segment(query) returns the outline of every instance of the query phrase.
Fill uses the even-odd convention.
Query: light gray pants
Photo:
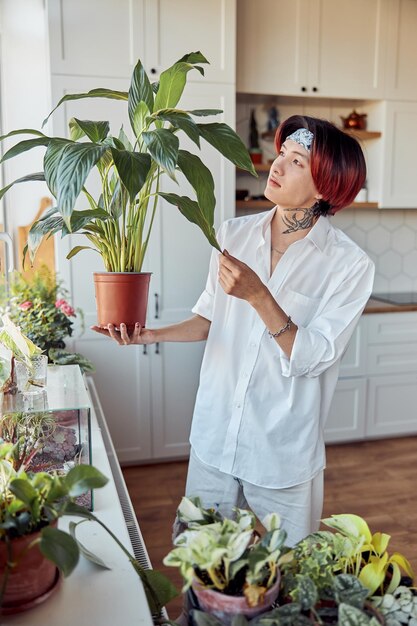
[[[251,509],[261,522],[268,513],[279,512],[281,519],[281,525],[287,532],[286,545],[292,546],[307,535],[318,530],[322,513],[323,499],[323,471],[321,471],[311,480],[288,488],[278,489],[259,487],[220,471],[202,462],[191,449],[186,486],[186,496],[199,496],[205,508],[217,507],[222,514],[227,517],[233,517],[233,507]]]

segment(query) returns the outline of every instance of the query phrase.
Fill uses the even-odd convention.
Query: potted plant
[[[9,457],[12,449],[12,444],[1,444],[0,449],[0,615],[18,612],[31,608],[48,598],[60,582],[60,571],[65,576],[69,575],[77,564],[80,553],[99,565],[106,567],[102,560],[84,548],[75,538],[76,522],[70,522],[70,532],[64,532],[56,527],[57,520],[67,514],[95,521],[103,527],[122,549],[142,581],[152,613],[158,613],[164,604],[175,596],[176,592],[169,581],[157,571],[143,569],[136,560],[105,525],[87,509],[75,503],[75,498],[91,489],[104,486],[108,481],[95,467],[80,464],[64,476],[42,472],[32,474],[15,470]]]
[[[150,274],[141,272],[149,241],[159,197],[176,206],[185,217],[199,227],[212,245],[219,249],[213,225],[215,202],[213,178],[208,168],[197,155],[180,148],[179,136],[185,136],[198,147],[202,138],[238,167],[256,175],[246,148],[236,133],[225,123],[199,123],[196,119],[222,113],[218,110],[207,109],[187,111],[177,107],[185,86],[189,70],[205,75],[201,65],[208,62],[200,52],[187,54],[161,74],[158,82],[151,83],[140,60],[135,65],[128,93],[101,88],[80,94],[67,94],[58,103],[85,98],[110,98],[126,102],[133,136],[131,143],[122,128],[117,135],[110,135],[109,122],[74,119],[69,121],[70,139],[47,136],[39,130],[27,129],[11,131],[0,139],[21,134],[32,134],[34,138],[21,141],[3,155],[3,162],[35,147],[45,146],[44,171],[23,177],[0,190],[0,199],[13,184],[31,180],[45,180],[57,204],[34,224],[29,232],[28,247],[32,259],[43,237],[59,232],[64,236],[74,232],[86,235],[88,246],[74,246],[68,255],[69,259],[85,248],[91,248],[101,255],[107,273],[95,273],[95,279],[99,326],[124,321],[129,327],[139,322],[144,326]],[[195,198],[161,191],[161,179],[166,176],[177,182],[177,173],[183,175],[195,192]],[[95,198],[88,191],[85,185],[92,168],[98,169],[101,183],[101,194]],[[81,194],[89,207],[75,210],[76,201]],[[142,285],[141,297],[136,290],[138,284]]]
[[[78,364],[83,372],[93,372],[94,368],[91,362],[85,357],[78,353],[71,353],[65,350],[65,338],[73,335],[73,319],[78,315],[81,319],[81,326],[83,326],[83,315],[81,309],[75,309],[68,303],[68,293],[61,281],[56,281],[49,269],[43,265],[29,281],[17,272],[12,275],[9,288],[10,294],[4,304],[3,309],[26,336],[46,354],[50,363],[65,365],[66,364]]]
[[[323,531],[320,535],[328,540],[332,547],[334,558],[336,562],[335,571],[355,574],[368,590],[368,595],[391,593],[400,585],[402,571],[413,580],[414,573],[410,563],[402,554],[396,552],[390,556],[387,551],[391,536],[382,532],[371,533],[367,522],[358,515],[350,514],[340,514],[321,520],[324,524],[337,531],[333,533]]]
[[[0,391],[7,393],[16,393],[17,389],[15,378],[14,363],[17,361],[25,365],[29,371],[32,370],[32,358],[41,354],[43,351],[21,332],[20,328],[13,323],[7,314],[3,314],[1,320],[3,325],[0,329]]]
[[[37,455],[42,452],[43,447],[49,438],[53,437],[57,425],[54,416],[52,412],[14,412],[3,414],[0,419],[0,441],[12,445],[8,453],[8,459],[12,464],[15,471],[22,469],[23,471],[33,470],[34,460]]]
[[[263,521],[266,531],[262,538],[255,530],[255,516],[249,511],[236,509],[236,520],[224,518],[219,514],[203,508],[198,498],[183,498],[178,511],[180,520],[189,526],[174,541],[176,547],[163,560],[165,565],[179,568],[185,582],[183,589],[184,593],[191,588],[197,599],[199,607],[210,614],[221,619],[224,624],[231,624],[234,615],[243,615],[253,617],[266,611],[272,605],[278,593],[280,577],[279,563],[286,534],[280,527],[280,517],[276,514],[268,515]]]

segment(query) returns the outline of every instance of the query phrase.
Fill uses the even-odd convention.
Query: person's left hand
[[[219,283],[227,294],[232,295],[238,298],[246,300],[252,303],[263,294],[266,288],[264,284],[255,272],[246,264],[234,257],[225,250],[219,257]]]

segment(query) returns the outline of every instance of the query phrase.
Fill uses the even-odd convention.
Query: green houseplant
[[[266,531],[262,538],[255,530],[255,516],[249,511],[236,509],[236,520],[225,518],[219,514],[202,507],[199,498],[183,498],[178,510],[179,519],[188,526],[174,541],[176,547],[165,557],[163,564],[179,568],[185,582],[183,589],[184,593],[191,588],[197,597],[200,607],[212,615],[221,619],[225,624],[229,624],[235,615],[255,616],[267,610],[274,601],[278,593],[280,574],[278,566],[286,533],[279,527],[281,518],[276,514],[268,515],[263,521]]]
[[[68,302],[68,292],[64,287],[61,281],[57,281],[48,268],[43,265],[30,280],[25,279],[23,275],[17,272],[12,275],[9,288],[10,294],[5,303],[3,308],[8,314],[10,318],[32,342],[48,355],[48,362],[56,364],[78,364],[83,372],[93,372],[94,368],[91,362],[85,357],[78,353],[72,353],[66,350],[65,339],[73,335],[73,319],[77,316],[81,318],[81,326],[83,326],[83,315],[81,309],[74,309]]]
[[[78,542],[75,535],[77,523],[71,521],[69,533],[56,528],[56,521],[66,514],[94,521],[102,526],[116,542],[124,552],[143,583],[151,611],[157,613],[176,593],[170,582],[157,571],[143,569],[107,526],[87,509],[76,504],[75,498],[91,489],[102,487],[107,483],[107,478],[93,466],[83,465],[76,466],[64,476],[44,472],[32,473],[14,469],[12,459],[14,447],[10,444],[0,444],[0,613],[12,613],[31,608],[35,602],[46,599],[56,586],[59,579],[57,567],[66,577],[73,571],[81,554],[102,567],[106,567],[99,557],[94,555]]]
[[[47,136],[39,130],[23,129],[10,132],[1,139],[21,134],[35,135],[16,144],[3,155],[3,162],[35,147],[45,146],[44,171],[23,177],[9,184],[0,191],[0,199],[13,184],[33,180],[45,180],[57,204],[35,223],[30,230],[28,245],[29,255],[33,257],[43,237],[59,232],[64,236],[73,233],[82,233],[88,240],[88,246],[75,246],[68,255],[68,259],[87,247],[101,254],[108,275],[95,275],[96,297],[100,301],[103,282],[113,285],[116,279],[122,283],[122,296],[104,295],[106,310],[102,311],[98,302],[98,321],[100,325],[125,321],[129,325],[145,321],[149,275],[141,273],[159,197],[178,207],[184,216],[199,227],[212,245],[219,249],[213,225],[215,202],[213,178],[210,171],[197,155],[180,148],[179,136],[185,136],[199,148],[202,138],[238,167],[256,175],[246,148],[235,132],[225,123],[201,123],[195,120],[223,112],[211,109],[187,111],[177,107],[186,84],[188,72],[197,71],[204,75],[202,64],[209,63],[200,52],[187,54],[161,74],[158,82],[151,83],[140,60],[134,69],[128,93],[100,88],[85,93],[65,95],[58,104],[83,98],[107,98],[125,101],[134,140],[130,142],[122,127],[117,136],[111,135],[108,121],[70,119],[70,139]],[[177,182],[177,173],[183,175],[195,192],[195,198],[160,191],[161,180],[165,175]],[[101,194],[95,199],[84,186],[92,168],[98,169],[101,183]],[[138,281],[144,284],[145,293],[139,310],[134,305],[141,300],[131,287]],[[76,211],[75,204],[81,194],[88,206]],[[127,303],[118,310],[114,308],[115,301]]]

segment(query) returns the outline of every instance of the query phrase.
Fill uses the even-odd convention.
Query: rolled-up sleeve
[[[305,327],[299,326],[289,359],[281,349],[280,357],[283,376],[288,377],[304,376],[311,377],[319,376],[342,356],[347,346],[362,312],[371,294],[374,276],[374,263],[365,255],[355,265],[326,303],[321,311]]]
[[[216,286],[218,281],[219,253],[214,247],[212,250],[208,275],[205,288],[196,303],[192,309],[192,312],[212,322],[214,301]],[[218,242],[223,249],[224,243],[224,237],[226,226],[226,221],[220,227],[216,235]]]

